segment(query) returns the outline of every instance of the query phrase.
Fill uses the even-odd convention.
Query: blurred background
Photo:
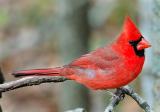
[[[159,48],[160,42],[160,0],[0,0],[0,65],[5,75],[5,81],[17,80],[11,75],[12,71],[34,68],[43,68],[60,66],[68,63],[79,56],[104,45],[114,40],[115,38],[121,30],[124,18],[128,14],[138,26],[145,38],[152,43],[152,49],[147,49],[145,66],[140,77],[130,85],[134,87],[135,91],[144,97],[156,112],[159,112],[160,108],[160,52]],[[53,83],[47,84],[43,84],[39,86],[27,87],[4,93],[1,99],[1,107],[4,112],[61,112],[79,107],[84,107],[90,112],[103,112],[111,97],[106,91],[95,91],[89,90],[83,86],[67,80],[66,82],[54,84]],[[115,111],[118,112],[143,112],[135,102],[127,96],[124,101],[119,104]]]

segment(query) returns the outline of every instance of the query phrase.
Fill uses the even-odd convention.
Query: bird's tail
[[[40,69],[36,69],[26,70],[18,71],[11,74],[15,76],[15,77],[26,76],[60,76],[61,74],[60,73],[63,68],[61,67],[57,67],[55,68]]]

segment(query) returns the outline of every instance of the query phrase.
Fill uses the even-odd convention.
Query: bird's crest
[[[141,35],[140,31],[139,30],[130,18],[128,15],[125,19],[123,29],[124,32],[127,37],[128,40],[134,40],[132,41],[140,39]]]

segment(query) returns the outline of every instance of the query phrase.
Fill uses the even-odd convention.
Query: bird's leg
[[[124,99],[125,95],[125,93],[119,88],[117,88],[114,94],[113,92],[112,95],[113,93],[112,98],[113,99],[115,100],[115,105],[118,105],[119,102]]]
[[[120,99],[118,100],[123,100],[125,96],[125,93],[120,89],[122,88],[117,88],[115,92],[114,93],[110,91],[107,90],[108,93],[110,93],[108,94],[112,96],[112,98],[118,97]]]
[[[123,100],[125,96],[125,93],[120,89],[122,88],[117,88],[116,92],[114,93],[116,97],[117,97],[119,101]]]

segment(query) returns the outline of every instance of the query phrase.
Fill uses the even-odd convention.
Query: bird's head
[[[118,40],[124,47],[126,46],[131,48],[131,46],[133,50],[134,48],[134,52],[136,53],[136,55],[140,56],[144,56],[144,49],[145,49],[151,46],[149,42],[146,40],[145,39],[141,34],[137,27],[136,26],[129,17],[125,17],[127,18],[125,19],[122,33],[119,39]]]

